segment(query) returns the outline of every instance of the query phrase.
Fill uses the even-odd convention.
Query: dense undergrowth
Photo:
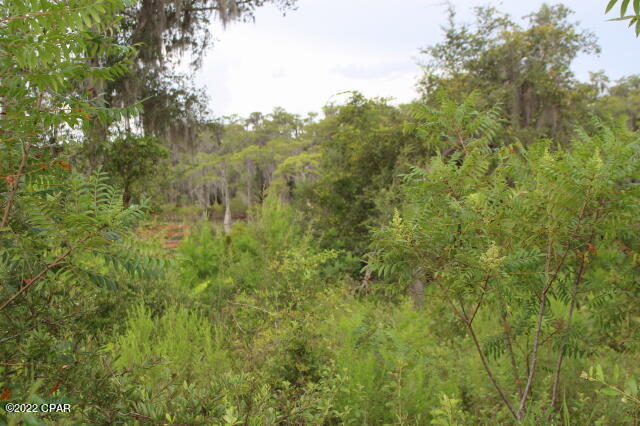
[[[79,290],[84,312],[70,311],[78,319],[52,335],[47,326],[26,332],[18,353],[10,359],[34,363],[31,389],[15,388],[15,376],[4,376],[3,383],[27,401],[66,401],[76,407],[71,416],[49,414],[49,421],[114,423],[245,424],[490,424],[511,422],[509,412],[498,400],[469,337],[453,313],[435,297],[427,297],[421,308],[399,292],[391,300],[386,292],[363,294],[349,273],[358,261],[343,251],[319,249],[293,209],[270,198],[256,213],[253,221],[236,224],[230,236],[205,221],[193,229],[172,260],[166,260],[164,278],[133,276],[111,264],[103,264],[102,273],[111,277],[120,290],[116,301],[110,289]],[[548,412],[555,351],[542,352],[535,401],[521,422],[535,425],[551,421],[569,424],[632,424],[640,413],[638,405],[601,393],[605,387],[580,378],[581,373],[598,364],[623,371],[620,382],[638,373],[635,351],[601,345],[581,357],[568,359],[563,372],[563,388],[558,411]],[[510,388],[511,365],[505,355],[496,352],[491,360],[496,378]],[[485,310],[476,319],[477,334],[491,336],[495,329],[494,313]],[[131,241],[152,255],[166,257],[155,244]],[[6,420],[38,423],[33,416],[10,416]],[[608,280],[605,272],[596,272],[592,280]],[[592,327],[585,309],[583,327]],[[68,355],[63,349],[66,341],[70,343]],[[604,256],[619,256],[601,249]]]
[[[164,280],[136,284],[140,287],[116,307],[100,297],[91,301],[94,308],[106,304],[111,308],[103,312],[100,319],[117,324],[90,340],[97,350],[91,369],[79,368],[55,391],[79,408],[67,422],[88,416],[98,422],[154,422],[200,424],[480,424],[510,423],[509,413],[496,398],[468,336],[452,314],[431,298],[419,309],[412,300],[401,297],[394,303],[357,294],[357,283],[341,271],[348,270],[353,259],[341,252],[315,250],[313,241],[296,222],[294,210],[271,201],[262,208],[255,221],[237,226],[229,237],[207,223],[200,224],[183,243]],[[606,347],[582,359],[569,359],[565,368],[561,409],[555,414],[547,412],[552,371],[541,370],[540,388],[523,424],[538,424],[554,421],[570,424],[627,424],[638,415],[638,405],[599,393],[599,387],[579,376],[592,365],[618,366],[626,375],[636,374],[637,358]],[[511,366],[504,355],[492,360],[497,378],[508,383]],[[477,318],[477,333],[490,335],[494,326],[491,311]],[[547,352],[539,363],[552,366],[556,354]],[[40,382],[32,400],[50,387]],[[43,362],[40,352],[30,355]],[[118,321],[126,312],[126,321]]]
[[[184,287],[171,306],[158,312],[157,305],[133,307],[123,330],[109,338],[108,351],[118,358],[114,364],[137,388],[128,409],[147,417],[182,422],[217,422],[237,424],[490,424],[511,422],[508,411],[501,405],[468,336],[451,311],[430,297],[422,307],[401,296],[393,303],[382,297],[360,295],[357,283],[346,273],[354,260],[342,252],[317,250],[312,240],[297,223],[294,210],[271,200],[263,206],[254,221],[236,226],[230,236],[204,222],[181,244],[173,277],[167,279]],[[593,365],[617,366],[627,378],[636,374],[637,356],[604,345],[582,357],[569,357],[564,368],[560,408],[555,414],[548,411],[556,352],[545,351],[538,362],[543,365],[535,394],[535,401],[522,421],[526,424],[538,424],[554,421],[570,424],[626,424],[638,416],[638,405],[599,393],[601,388],[579,376]],[[506,355],[493,353],[495,375],[510,388],[511,366]],[[493,312],[485,310],[477,319],[477,334],[491,336],[495,327]],[[556,301],[552,309],[563,309]]]

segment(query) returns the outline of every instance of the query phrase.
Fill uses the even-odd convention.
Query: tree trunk
[[[131,200],[132,196],[130,190],[130,186],[129,182],[125,182],[123,186],[123,204],[125,208],[129,207]]]
[[[224,195],[224,199],[225,209],[223,225],[225,234],[230,234],[231,230],[232,222],[229,192],[228,184],[225,179],[223,191]]]
[[[416,279],[411,285],[408,290],[409,295],[413,301],[416,307],[421,307],[424,302],[424,283],[420,279]]]
[[[251,168],[252,167],[247,166],[247,184],[246,182],[247,209],[249,210],[251,207],[253,199],[252,188],[252,182],[253,174]]]

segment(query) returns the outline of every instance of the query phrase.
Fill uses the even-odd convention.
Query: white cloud
[[[211,96],[214,113],[220,115],[235,113],[245,115],[253,111],[270,111],[275,106],[282,106],[290,111],[302,114],[319,110],[330,96],[341,91],[358,90],[369,96],[395,97],[405,102],[415,97],[414,80],[420,69],[411,59],[410,52],[403,52],[384,58],[374,54],[358,53],[329,44],[311,44],[302,40],[293,40],[275,32],[262,32],[259,27],[248,25],[236,25],[229,30],[215,46],[205,61],[198,80],[206,85]]]
[[[318,111],[335,94],[343,91],[358,90],[369,96],[394,97],[400,102],[408,102],[416,96],[415,82],[421,72],[415,60],[420,48],[437,42],[441,37],[440,27],[446,20],[445,7],[438,0],[405,0],[394,2],[383,0],[299,0],[299,10],[290,12],[285,18],[273,7],[265,7],[258,10],[255,24],[241,23],[233,24],[224,31],[216,27],[217,40],[209,52],[196,81],[207,86],[213,112],[217,115],[239,114],[244,115],[254,111],[269,112],[277,105],[303,115],[310,111]],[[637,53],[640,45],[624,26],[606,23],[600,5],[576,0],[568,0],[569,5],[578,11],[576,18],[582,20],[586,27],[597,31],[602,40],[604,54],[599,58],[580,58],[576,70],[579,77],[586,76],[588,71],[611,63],[610,72],[615,78],[636,71],[628,61],[621,61],[619,53],[624,47]],[[505,0],[499,7],[517,18],[536,9],[542,1],[528,2]],[[458,0],[455,4],[462,20],[469,19],[471,6],[486,3],[480,0]]]

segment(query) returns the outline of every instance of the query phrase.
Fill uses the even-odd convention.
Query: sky
[[[194,82],[205,88],[210,98],[210,108],[216,116],[236,114],[246,116],[253,111],[270,112],[277,106],[304,116],[309,112],[319,112],[327,102],[339,102],[345,91],[358,90],[370,97],[390,97],[397,103],[409,102],[417,96],[415,84],[420,74],[419,61],[426,61],[420,49],[443,40],[441,26],[446,23],[446,3],[438,0],[298,0],[297,10],[289,10],[285,16],[273,5],[257,9],[254,23],[233,23],[224,29],[218,24],[213,24],[214,39]],[[607,0],[566,0],[562,2],[575,11],[574,20],[580,22],[582,28],[594,31],[603,52],[598,56],[581,56],[574,62],[574,71],[579,79],[588,80],[589,71],[604,70],[612,80],[640,72],[640,41],[624,23],[606,21],[613,16],[603,15]],[[532,0],[452,0],[459,21],[468,22],[472,20],[472,7],[492,4],[517,19],[536,10],[544,1]]]

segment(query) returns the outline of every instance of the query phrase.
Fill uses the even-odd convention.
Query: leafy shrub
[[[568,358],[582,358],[596,354],[589,343],[600,338],[600,328],[586,319],[608,314],[597,300],[622,297],[636,285],[634,276],[620,273],[637,269],[632,250],[620,250],[620,241],[638,241],[638,228],[628,225],[633,221],[640,202],[640,187],[633,182],[640,170],[638,138],[622,128],[608,128],[596,122],[597,133],[576,132],[576,141],[570,149],[552,148],[550,141],[540,141],[527,149],[519,145],[493,147],[497,121],[492,119],[494,112],[478,113],[464,105],[442,111],[419,110],[415,113],[428,137],[451,140],[451,154],[435,156],[425,168],[416,167],[405,178],[405,203],[389,225],[377,230],[371,262],[371,269],[387,277],[414,274],[428,284],[432,295],[443,300],[471,338],[488,378],[506,408],[517,422],[525,419],[534,382],[551,380],[551,408],[558,403],[563,362]],[[513,366],[512,379],[502,385],[490,362],[506,356]],[[441,114],[453,114],[460,123],[458,128],[440,128]],[[493,321],[495,332],[479,337],[477,326],[489,331]],[[529,346],[522,355],[514,352],[514,344]],[[613,314],[629,317],[630,310]],[[544,343],[552,345],[543,350]]]

